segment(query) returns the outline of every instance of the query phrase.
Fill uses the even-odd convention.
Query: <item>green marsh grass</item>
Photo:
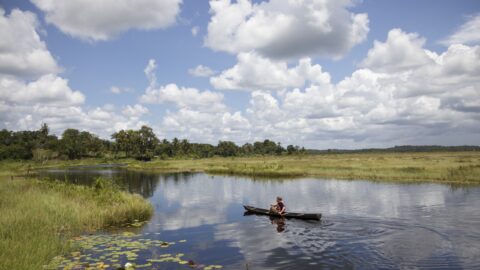
[[[33,179],[4,177],[0,177],[0,269],[42,269],[54,257],[72,250],[68,240],[73,236],[100,229],[148,219],[152,213],[152,206],[140,196],[121,191],[109,184],[107,180],[100,180],[95,187],[89,187],[57,182],[42,181]]]
[[[146,163],[133,161],[127,166],[132,169],[149,170],[154,170],[162,172],[191,172],[200,171],[215,174],[223,174],[244,175],[254,177],[314,177],[344,179],[366,179],[378,181],[413,182],[433,182],[455,184],[480,184],[480,152],[427,152],[423,153],[369,153],[347,154],[335,154],[292,156],[269,156],[197,159],[183,160],[155,160]]]

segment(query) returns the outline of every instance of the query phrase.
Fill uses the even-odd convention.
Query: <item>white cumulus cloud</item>
[[[253,52],[249,53],[240,53],[237,58],[237,64],[231,68],[223,71],[217,76],[210,79],[211,84],[217,89],[250,91],[261,90],[282,90],[293,87],[302,87],[307,81],[322,84],[330,82],[330,75],[322,71],[321,65],[312,65],[310,58],[304,58],[299,61],[297,66],[289,68],[286,62],[279,60],[272,60],[261,56]]]
[[[103,41],[108,40],[127,30],[132,29],[148,30],[165,28],[175,23],[178,14],[180,10],[181,0],[104,0],[100,1],[92,0],[87,1],[81,0],[71,0],[67,1],[59,0],[31,0],[36,6],[46,14],[46,21],[58,27],[62,32],[81,39],[93,41]]]
[[[187,138],[191,141],[198,142],[206,142],[215,144],[220,140],[246,141],[249,137],[250,121],[239,111],[231,112],[224,102],[224,96],[220,93],[213,91],[201,91],[195,88],[187,87],[180,87],[173,83],[162,86],[157,86],[157,79],[155,73],[157,66],[155,60],[151,59],[148,63],[144,71],[149,81],[149,85],[142,96],[139,97],[140,102],[150,104],[157,104],[170,103],[175,105],[176,110],[172,111],[168,110],[162,119],[160,125],[162,131],[170,138],[176,137],[183,138]]]
[[[145,107],[139,104],[136,104],[132,106],[130,105],[125,106],[122,111],[123,114],[128,117],[139,117],[149,112],[148,108]]]
[[[412,68],[427,64],[433,61],[425,51],[423,47],[425,43],[425,39],[414,33],[406,33],[399,29],[393,29],[389,31],[386,42],[375,41],[373,48],[369,50],[367,58],[362,61],[361,66],[366,67],[377,71],[392,72],[411,69]]]
[[[471,16],[456,32],[441,41],[441,43],[445,45],[460,44],[479,44],[480,40],[480,14],[476,14],[475,16]]]
[[[28,79],[36,78],[49,73],[57,73],[61,70],[56,61],[51,54],[37,32],[39,24],[35,14],[27,11],[22,11],[14,8],[8,16],[0,6],[0,74],[15,76]]]
[[[246,0],[239,0],[233,3],[229,0],[211,0],[210,5],[211,19],[208,25],[208,31],[204,44],[214,50],[224,51],[235,54],[255,50],[270,58],[290,58],[316,55],[334,58],[342,57],[355,45],[365,40],[369,29],[368,25],[369,21],[367,14],[362,13],[356,14],[351,12],[347,9],[353,5],[353,1],[347,0],[338,1],[320,0],[291,1],[273,0],[256,3]]]
[[[187,138],[191,141],[216,144],[220,140],[228,140],[235,141],[239,143],[245,143],[250,137],[251,133],[250,128],[251,128],[249,120],[240,112],[213,112],[182,108],[174,112],[168,112],[161,122],[161,126],[167,133],[171,137]]]
[[[81,104],[85,101],[85,97],[81,92],[72,90],[68,84],[68,80],[67,80],[51,74],[42,76],[39,80],[28,83],[7,77],[5,78],[0,78],[0,97],[5,101],[13,103],[32,104],[38,103],[46,105],[51,104],[60,104],[64,106]]]
[[[225,110],[225,106],[223,103],[223,96],[222,94],[210,91],[201,91],[195,88],[178,87],[176,84],[167,84],[167,85],[152,89],[147,89],[144,95],[140,96],[140,101],[144,103],[154,104],[165,103],[172,103],[181,108],[198,109],[204,111],[221,111]]]
[[[175,104],[180,108],[197,109],[208,111],[225,111],[225,106],[223,103],[223,94],[211,91],[201,91],[195,88],[179,87],[175,84],[171,83],[164,86],[157,86],[157,79],[155,73],[157,67],[154,59],[150,59],[144,71],[149,81],[149,85],[142,96],[140,97],[140,101],[144,103],[156,104],[169,102]]]

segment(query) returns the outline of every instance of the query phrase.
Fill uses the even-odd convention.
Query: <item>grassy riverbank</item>
[[[95,188],[62,183],[42,181],[17,177],[13,179],[9,176],[0,176],[0,269],[41,269],[55,256],[73,250],[68,241],[72,236],[112,226],[122,225],[140,220],[146,220],[152,215],[152,208],[150,204],[139,196],[120,191],[106,181],[99,181]]]
[[[215,158],[191,160],[155,160],[151,162],[130,162],[128,166],[133,169],[145,169],[169,172],[176,171],[202,171],[215,174],[230,174],[245,175],[255,177],[298,177],[305,176],[342,179],[367,179],[379,181],[418,182],[431,182],[461,184],[480,184],[480,152],[430,152],[426,153],[371,153],[349,154],[337,154],[294,156],[278,156],[234,158]]]
[[[39,168],[76,166],[80,165],[113,164],[117,163],[126,164],[130,169],[151,170],[162,172],[205,172],[213,174],[228,174],[243,175],[255,177],[300,177],[304,176],[325,178],[348,179],[367,179],[379,181],[456,183],[463,184],[480,184],[480,152],[472,151],[468,152],[430,152],[396,153],[391,152],[377,153],[357,153],[339,154],[266,156],[225,158],[219,157],[200,159],[154,159],[150,162],[143,162],[130,159],[86,159],[66,161],[53,160],[46,162],[22,161],[0,161],[0,176],[4,170],[21,172],[32,171]]]

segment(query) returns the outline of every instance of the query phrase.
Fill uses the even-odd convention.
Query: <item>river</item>
[[[72,168],[64,170],[47,170],[40,172],[40,176],[84,184],[91,183],[95,177],[101,176],[114,179],[120,185],[132,192],[139,193],[150,201],[154,207],[154,214],[151,220],[135,232],[143,240],[160,240],[177,244],[169,247],[168,252],[181,253],[184,259],[197,266],[220,265],[225,269],[414,269],[480,269],[480,187],[454,187],[436,184],[405,184],[306,178],[285,180],[254,179],[234,176],[215,176],[199,173],[157,174],[106,166]],[[282,196],[289,211],[323,213],[321,221],[284,220],[272,219],[266,216],[244,215],[243,204],[266,208],[278,195]],[[150,257],[159,255],[168,249],[152,247],[129,260],[140,265]],[[187,265],[168,262],[167,269],[192,269]],[[120,257],[120,264],[125,264],[128,259]]]

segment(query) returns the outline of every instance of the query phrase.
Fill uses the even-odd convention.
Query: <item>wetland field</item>
[[[268,156],[224,158],[193,159],[187,160],[155,160],[151,162],[137,162],[129,163],[128,167],[134,169],[145,169],[168,172],[199,171],[216,174],[229,174],[244,175],[254,177],[303,177],[307,176],[323,178],[348,179],[366,179],[379,181],[412,182],[427,182],[469,184],[480,183],[480,152],[421,152],[417,153],[375,153],[341,154],[277,156]]]
[[[47,168],[62,168],[72,166],[82,166],[104,164],[121,164],[132,170],[146,170],[160,172],[202,172],[214,174],[226,174],[243,175],[253,177],[311,177],[341,179],[365,179],[386,182],[431,182],[451,184],[480,184],[480,152],[476,151],[466,152],[424,152],[402,153],[369,153],[347,154],[299,155],[238,157],[218,157],[198,159],[163,159],[155,158],[149,162],[144,162],[131,159],[94,158],[73,160],[53,160],[40,162],[30,161],[0,161],[0,175],[8,175],[14,173],[23,174],[32,172],[36,169]]]

